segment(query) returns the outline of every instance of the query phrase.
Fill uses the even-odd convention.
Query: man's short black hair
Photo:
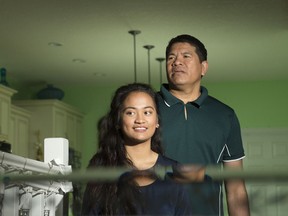
[[[184,34],[183,34],[175,37],[170,40],[166,48],[166,60],[170,52],[171,48],[173,44],[178,43],[184,42],[188,43],[196,48],[196,52],[200,60],[200,62],[202,62],[207,60],[207,51],[204,45],[201,41],[194,37],[190,35]]]

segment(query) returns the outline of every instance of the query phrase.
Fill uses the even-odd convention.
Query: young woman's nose
[[[135,120],[135,122],[139,124],[140,123],[144,123],[145,121],[145,119],[143,115],[141,114],[137,114]]]

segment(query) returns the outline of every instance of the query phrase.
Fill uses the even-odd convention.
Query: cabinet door
[[[67,129],[66,124],[67,126],[66,119],[66,112],[60,109],[55,109],[54,112],[54,120],[53,135],[54,137],[58,137],[67,138]]]
[[[9,127],[10,105],[10,100],[7,98],[0,95],[0,139],[3,140],[7,140],[8,138]]]
[[[34,100],[14,101],[14,104],[31,112],[30,131],[30,141],[31,145],[34,145],[34,149],[30,150],[31,154],[31,158],[35,158],[36,144],[42,146],[42,142],[44,138],[54,137],[58,137],[67,138],[69,141],[69,147],[80,150],[79,146],[83,143],[82,136],[82,128],[83,114],[79,111],[73,107],[58,100],[46,100]]]
[[[78,117],[77,119],[76,117],[76,131],[75,135],[76,133],[75,142],[76,142],[75,145],[75,150],[81,152],[81,147],[84,142],[83,129],[83,119],[82,117]]]
[[[66,137],[69,141],[69,147],[73,148],[75,150],[79,151],[80,149],[81,143],[83,143],[83,131],[82,133],[83,127],[83,118],[71,113],[72,114],[68,113],[66,117],[67,127],[67,137]]]
[[[8,141],[9,125],[10,117],[11,101],[11,97],[14,93],[18,92],[14,90],[7,87],[3,85],[0,85],[0,140]]]
[[[288,169],[288,140],[288,128],[247,128],[242,130],[243,139],[246,157],[244,160],[244,168],[246,169],[261,170],[267,170],[267,174],[269,170],[280,169]],[[275,181],[247,181],[246,184],[249,198],[251,212],[251,216],[259,216],[257,215],[266,216],[282,216],[287,215],[288,209],[287,201],[288,191],[288,181],[279,181],[275,179]]]
[[[66,137],[69,141],[69,147],[73,148],[74,149],[75,149],[76,141],[76,119],[75,115],[67,113],[66,119],[67,125],[67,137]]]
[[[81,145],[82,140],[82,126],[83,128],[82,119],[84,118],[77,116],[79,115],[75,115],[75,113],[64,111],[60,109],[55,109],[54,116],[54,131],[53,135],[56,137],[60,137],[67,138],[69,141],[69,147],[70,147],[76,150],[79,150],[79,146]]]
[[[10,120],[9,137],[9,143],[11,143],[12,147],[12,153],[15,154],[25,157],[29,157],[29,132],[30,120],[30,116],[28,113],[22,112],[13,108],[11,114]]]

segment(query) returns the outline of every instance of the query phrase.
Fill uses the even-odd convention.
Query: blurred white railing
[[[0,184],[0,216],[55,216],[57,208],[58,210],[62,208],[61,206],[64,193],[72,191],[72,183],[62,180],[24,180],[10,181],[12,180],[4,175],[11,176],[44,175],[67,175],[72,172],[71,166],[68,165],[69,149],[68,140],[63,138],[48,138],[44,140],[44,162],[42,162],[0,151],[0,172],[1,176],[4,176]]]

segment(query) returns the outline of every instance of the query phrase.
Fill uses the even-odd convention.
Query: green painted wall
[[[288,127],[288,80],[274,81],[240,82],[207,83],[204,80],[203,84],[207,87],[210,95],[215,97],[234,108],[239,118],[242,128],[274,128]],[[60,88],[66,92],[63,101],[76,107],[83,111],[85,114],[84,125],[84,139],[82,145],[82,166],[84,169],[87,165],[89,160],[97,149],[97,120],[108,111],[109,106],[113,93],[118,86],[97,87],[83,86],[61,86]],[[36,88],[23,90],[19,90],[19,95],[15,98],[29,99],[35,97],[35,93],[44,86]],[[159,86],[155,86],[155,90],[159,90]]]
[[[65,92],[65,98],[63,101],[75,106],[84,112],[85,116],[84,121],[84,137],[85,139],[82,146],[82,168],[85,168],[88,164],[89,160],[96,151],[97,149],[97,135],[98,137],[97,128],[97,124],[99,119],[104,115],[105,115],[109,108],[112,96],[117,87],[109,86],[111,87],[66,87],[62,88]]]
[[[288,81],[287,80],[283,81],[247,82],[224,83],[210,84],[205,85],[209,88],[209,93],[234,108],[240,120],[241,126],[243,128],[257,128],[288,127]]]
[[[203,83],[208,88],[209,94],[215,97],[234,108],[239,118],[242,128],[251,128],[288,127],[288,80],[284,81],[241,82],[229,83]],[[78,107],[86,114],[85,119],[85,143],[83,143],[83,159],[82,163],[85,168],[89,160],[97,148],[97,132],[96,128],[98,119],[107,112],[113,92],[119,86],[101,87],[94,86],[96,87],[64,87],[66,95],[65,96],[64,101]],[[159,90],[158,86],[154,89]]]

